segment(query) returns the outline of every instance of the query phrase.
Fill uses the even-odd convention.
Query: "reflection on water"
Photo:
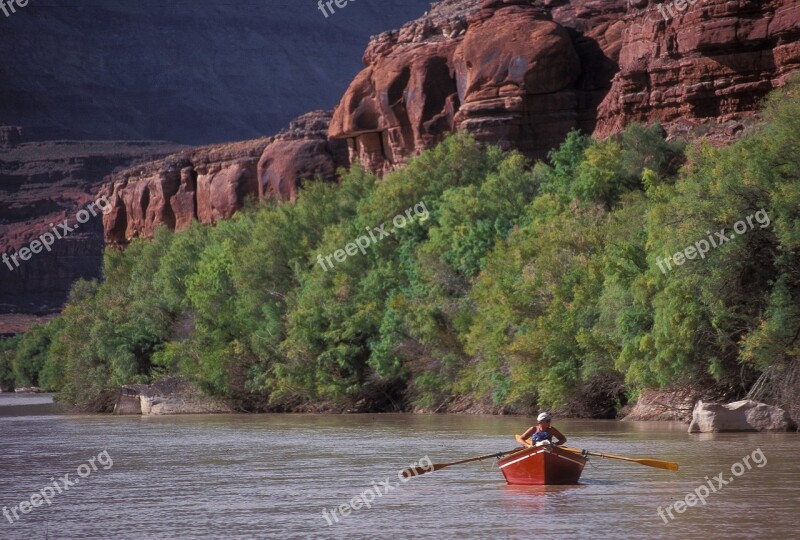
[[[0,417],[7,416],[24,416],[54,414],[62,412],[62,408],[55,404],[51,394],[29,394],[7,393],[0,393]]]
[[[526,486],[504,485],[501,490],[503,506],[511,511],[528,511],[532,517],[537,516],[541,518],[557,511],[569,497],[580,496],[580,492],[588,487],[585,483],[572,486]]]
[[[47,404],[53,403],[53,398],[51,394],[29,394],[7,393],[0,393],[0,407],[23,406]]]
[[[798,434],[743,434],[689,435],[684,424],[599,421],[556,421],[557,427],[569,437],[570,445],[600,452],[672,460],[682,464],[677,473],[601,458],[591,459],[578,486],[506,486],[494,460],[458,465],[399,484],[396,472],[427,456],[438,463],[514,448],[514,436],[533,422],[530,418],[454,416],[370,415],[326,416],[296,415],[168,417],[54,416],[0,417],[0,507],[19,505],[55,477],[69,473],[105,449],[114,459],[114,468],[94,473],[70,490],[11,524],[0,515],[1,539],[62,538],[68,539],[299,538],[527,538],[544,534],[576,538],[630,538],[733,539],[757,536],[776,540],[796,538],[795,516],[800,504],[800,470],[795,459],[800,445]],[[665,525],[656,510],[679,501],[709,477],[726,470],[759,447],[769,462],[762,468],[753,468],[707,499],[706,504],[689,508]],[[352,511],[329,527],[321,511],[349,504],[356,495],[389,479],[397,486],[367,507]]]

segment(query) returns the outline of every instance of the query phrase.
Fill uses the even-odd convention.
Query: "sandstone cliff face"
[[[562,140],[571,128],[594,131],[597,107],[610,89],[622,33],[620,18],[628,5],[625,0],[597,2],[535,2],[531,0],[475,0],[463,2],[447,1],[435,6],[428,15],[397,30],[374,38],[364,56],[365,69],[356,77],[334,113],[329,136],[348,140],[350,157],[381,173],[405,163],[409,157],[436,144],[448,133],[463,129],[481,140],[520,150],[533,157],[542,157]]]
[[[331,112],[315,111],[302,116],[290,123],[289,128],[276,135],[265,148],[258,163],[258,194],[260,198],[273,197],[282,200],[295,200],[302,180],[320,178],[327,181],[334,181],[337,167],[349,165],[347,147],[345,142],[327,138],[327,134],[331,118]]]
[[[111,208],[103,218],[106,243],[123,246],[136,237],[151,237],[161,224],[173,230],[184,230],[194,221],[209,225],[228,218],[244,206],[248,197],[256,199],[272,197],[282,200],[295,199],[300,182],[307,179],[335,180],[336,167],[348,165],[345,144],[328,139],[326,135],[331,113],[316,110],[292,121],[289,128],[273,137],[186,150],[157,161],[125,170],[114,175],[100,193],[110,201]]]
[[[611,135],[633,121],[652,122],[658,120],[673,134],[689,134],[703,123],[713,138],[730,139],[741,126],[739,121],[752,115],[768,92],[784,83],[789,74],[800,69],[800,3],[794,0],[703,0],[666,21],[662,13],[670,14],[665,5],[659,11],[657,3],[642,1],[629,14],[619,57],[619,72],[614,78],[612,88],[599,108],[599,121],[595,135],[602,137]]]
[[[794,0],[703,0],[665,21],[657,2],[644,0],[471,0],[442,2],[422,18],[373,39],[364,57],[365,69],[356,77],[335,111],[329,136],[347,140],[351,157],[382,173],[405,163],[409,157],[441,140],[447,133],[459,130],[470,132],[480,140],[523,151],[531,157],[541,158],[573,128],[605,138],[634,121],[663,123],[671,136],[698,134],[697,125],[713,139],[731,140],[741,128],[740,121],[753,115],[766,93],[784,83],[788,74],[800,69],[800,4]]]
[[[129,169],[115,175],[110,183],[99,193],[111,202],[111,210],[104,215],[105,241],[111,244],[124,244],[134,237],[151,237],[159,226],[164,225],[171,229],[182,230],[196,220],[208,225],[229,217],[244,204],[246,196],[257,193],[256,167],[258,159],[269,139],[211,146],[181,152],[142,166]]]

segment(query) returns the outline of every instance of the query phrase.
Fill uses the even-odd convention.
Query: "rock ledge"
[[[797,431],[797,425],[790,417],[786,410],[751,400],[742,400],[727,404],[698,402],[694,407],[692,421],[689,428],[689,433],[726,432],[759,431]]]
[[[229,413],[233,412],[228,405],[203,395],[197,388],[180,378],[174,377],[169,377],[151,385],[126,385],[121,388],[114,407],[114,415],[137,415],[148,416],[186,414],[200,414]]]

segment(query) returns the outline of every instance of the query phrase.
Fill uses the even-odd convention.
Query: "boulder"
[[[718,402],[727,401],[728,396],[723,389],[716,388],[707,380],[705,384],[698,382],[692,385],[677,385],[660,389],[646,389],[641,392],[636,402],[627,405],[621,412],[624,416],[623,421],[678,421],[687,424],[691,422],[694,405],[700,400],[707,402]]]
[[[114,406],[113,415],[138,415],[142,414],[140,396],[136,390],[125,387],[124,386],[120,391]]]
[[[793,431],[797,429],[797,425],[783,409],[751,400],[742,400],[726,404],[697,402],[693,411],[692,421],[689,428],[689,433],[726,432],[759,431]]]
[[[121,388],[114,407],[114,415],[135,415],[152,416],[161,415],[231,413],[232,409],[226,404],[202,394],[196,387],[180,378],[176,377],[168,377],[158,382],[150,385],[137,384],[125,386]]]
[[[228,406],[216,401],[196,395],[172,395],[168,396],[140,396],[141,410],[141,415],[146,416],[188,414],[206,414],[231,413],[232,411]]]
[[[15,393],[23,393],[27,394],[36,393],[41,393],[43,392],[41,388],[37,387],[21,387],[15,389]]]

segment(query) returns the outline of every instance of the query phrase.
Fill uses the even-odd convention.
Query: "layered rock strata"
[[[234,143],[208,146],[179,152],[157,161],[125,170],[113,175],[100,193],[110,201],[111,208],[104,217],[105,241],[110,245],[124,245],[136,237],[152,237],[159,226],[165,226],[172,230],[184,230],[194,221],[210,225],[227,218],[245,205],[247,199],[276,198],[282,200],[295,199],[300,183],[307,179],[334,181],[337,167],[348,165],[346,146],[339,141],[329,140],[326,135],[330,118],[330,112],[315,111],[295,119],[287,129],[272,137]]]
[[[741,127],[740,121],[752,116],[768,92],[784,84],[790,74],[800,69],[800,3],[795,0],[703,0],[679,13],[672,4],[641,1],[628,14],[619,57],[619,71],[614,77],[611,90],[599,108],[596,136],[605,137],[614,134],[633,121],[646,122],[660,121],[672,135],[695,135],[709,131],[711,137],[723,141],[732,139]],[[677,14],[670,18],[669,6]]]

